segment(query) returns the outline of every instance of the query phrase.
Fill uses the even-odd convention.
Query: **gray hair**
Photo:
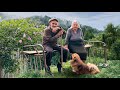
[[[77,20],[73,20],[75,21],[72,21],[70,29],[71,27],[72,29],[73,24],[76,23],[78,24],[78,28],[80,28],[80,25],[78,21]]]
[[[75,21],[72,21],[70,29],[71,27],[72,29],[72,25],[75,23],[79,24],[78,25],[78,27],[81,31],[81,36],[84,41],[84,37],[82,29],[80,26],[79,22],[77,20],[73,20]]]

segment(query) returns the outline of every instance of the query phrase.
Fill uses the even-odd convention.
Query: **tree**
[[[96,29],[89,26],[84,25],[82,26],[81,27],[84,35],[84,39],[87,40],[91,39],[95,37],[95,35],[97,35],[100,31]]]
[[[116,60],[120,60],[120,40],[117,40],[116,42],[112,44],[111,49],[111,54],[112,56],[111,55],[112,59]]]
[[[112,23],[110,23],[106,26],[105,30],[104,39],[105,37],[105,42],[107,45],[108,49],[110,49],[112,44],[116,41],[117,37],[117,28],[115,27],[114,26]]]

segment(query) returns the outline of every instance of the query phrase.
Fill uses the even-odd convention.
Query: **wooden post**
[[[104,46],[104,52],[105,64],[107,61],[107,50],[106,52],[107,48],[106,50],[106,44],[102,45]]]
[[[47,69],[46,58],[46,54],[44,48],[43,51],[43,58],[44,62],[45,74]]]

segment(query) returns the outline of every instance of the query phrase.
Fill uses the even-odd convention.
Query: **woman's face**
[[[79,29],[78,28],[78,24],[79,23],[75,22],[72,24],[72,28],[75,30]]]

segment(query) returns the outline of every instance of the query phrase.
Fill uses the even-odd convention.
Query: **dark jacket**
[[[61,29],[56,31],[58,32],[54,33],[53,33],[51,28],[49,26],[44,30],[43,41],[43,47],[45,45],[49,45],[53,46],[57,44],[57,40],[60,36],[58,34],[60,30],[63,30]]]

